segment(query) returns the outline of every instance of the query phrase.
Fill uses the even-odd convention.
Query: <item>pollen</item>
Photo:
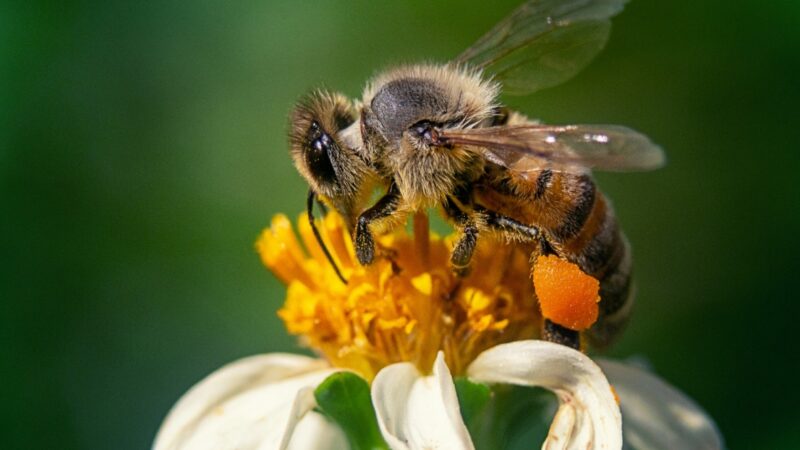
[[[341,218],[330,212],[318,224],[323,240],[348,282],[344,284],[338,277],[315,239],[306,217],[301,215],[295,232],[287,216],[277,215],[255,244],[263,262],[287,287],[286,301],[278,313],[288,331],[328,360],[332,365],[353,370],[370,380],[383,367],[396,362],[411,361],[424,373],[429,372],[439,350],[443,350],[450,370],[455,374],[462,374],[470,362],[483,351],[500,343],[539,337],[541,317],[530,276],[529,254],[517,246],[494,240],[490,236],[480,239],[471,263],[471,274],[459,278],[450,267],[449,260],[455,236],[443,238],[428,231],[427,218],[420,214],[415,217],[414,232],[410,234],[400,227],[394,231],[376,236],[376,259],[371,265],[364,267],[357,262],[352,241]]]
[[[584,273],[577,265],[561,259],[553,255],[538,257],[533,269],[533,279],[543,316],[560,325],[573,330],[582,331],[590,327],[597,320],[599,311],[598,303],[600,299],[599,293],[599,282],[594,278]]]

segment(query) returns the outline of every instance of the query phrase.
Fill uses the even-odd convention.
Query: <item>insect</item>
[[[631,258],[627,241],[619,228],[611,206],[590,175],[591,170],[634,171],[655,169],[664,163],[664,153],[644,135],[625,127],[613,125],[544,125],[506,108],[497,100],[501,90],[507,94],[526,94],[564,82],[586,66],[606,43],[610,30],[610,18],[620,12],[626,0],[531,0],[523,4],[447,65],[416,65],[400,67],[377,75],[367,86],[360,102],[352,102],[340,94],[318,91],[301,101],[291,115],[291,152],[295,165],[309,184],[308,213],[313,226],[313,203],[321,198],[340,213],[352,229],[358,260],[366,266],[375,258],[374,230],[399,224],[408,213],[438,205],[460,233],[450,258],[455,271],[466,274],[478,237],[483,233],[496,234],[531,247],[533,256],[554,254],[571,262],[600,281],[600,317],[585,335],[595,347],[607,345],[622,329],[631,307]],[[579,347],[579,333],[545,319],[543,336],[547,339]],[[384,194],[374,205],[368,205],[370,193],[378,187]]]

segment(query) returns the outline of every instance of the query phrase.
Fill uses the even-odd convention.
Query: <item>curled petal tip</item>
[[[486,383],[501,383],[543,387],[555,393],[559,400],[559,407],[543,447],[547,449],[593,448],[598,449],[620,449],[622,445],[622,424],[620,411],[611,387],[601,369],[590,359],[582,353],[562,345],[536,340],[528,340],[499,345],[482,353],[470,366],[467,371],[469,378]]]

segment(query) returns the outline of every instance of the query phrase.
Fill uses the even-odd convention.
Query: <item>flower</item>
[[[382,445],[395,449],[419,448],[470,449],[475,447],[463,411],[454,377],[489,386],[501,384],[542,387],[555,393],[559,405],[542,448],[622,448],[623,437],[637,448],[721,448],[721,439],[708,415],[679,392],[641,369],[605,360],[599,366],[580,351],[537,339],[541,315],[533,293],[528,255],[523,247],[482,239],[473,257],[473,273],[461,279],[455,276],[447,263],[452,239],[429,234],[426,217],[417,215],[411,236],[403,230],[378,235],[378,252],[383,256],[368,268],[357,264],[351,241],[339,216],[329,213],[320,225],[324,242],[349,283],[342,282],[318,245],[307,222],[299,220],[299,242],[288,218],[278,215],[256,243],[263,262],[288,286],[286,303],[278,313],[290,333],[298,335],[325,359],[285,354],[260,355],[240,360],[220,369],[196,385],[174,406],[158,433],[153,449],[213,449],[280,448],[307,449],[347,448],[355,442],[320,401],[320,392],[336,374],[353,373],[371,382],[367,392]],[[363,429],[368,430],[370,418],[365,418]]]
[[[288,219],[281,215],[274,217],[270,228],[264,231],[256,244],[263,261],[288,287],[285,305],[278,312],[290,333],[302,336],[308,346],[322,353],[335,366],[350,369],[371,380],[379,370],[393,363],[411,361],[423,372],[429,372],[439,350],[444,350],[446,363],[452,372],[460,375],[479,353],[495,344],[537,337],[541,318],[529,278],[529,254],[514,246],[499,245],[487,239],[480,242],[473,258],[473,273],[464,278],[458,278],[448,264],[452,241],[429,233],[425,216],[416,216],[413,237],[401,230],[379,236],[377,244],[383,256],[366,268],[357,263],[349,235],[338,215],[329,213],[321,224],[321,234],[348,283],[341,282],[317,242],[307,221],[298,219],[298,231],[302,241],[298,241]]]

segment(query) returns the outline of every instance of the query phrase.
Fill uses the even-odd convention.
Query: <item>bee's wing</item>
[[[579,171],[586,168],[610,171],[642,171],[655,169],[665,164],[664,152],[644,135],[626,127],[611,125],[571,125],[563,126],[541,125],[520,125],[456,130],[443,130],[437,137],[443,145],[465,145],[483,149],[487,160],[513,170],[521,172],[549,167],[555,170],[568,171]]]
[[[610,30],[610,18],[620,12],[627,0],[530,0],[519,7],[455,59],[454,63],[483,69],[503,84],[505,93],[522,95],[559,84],[576,75],[605,46]]]

